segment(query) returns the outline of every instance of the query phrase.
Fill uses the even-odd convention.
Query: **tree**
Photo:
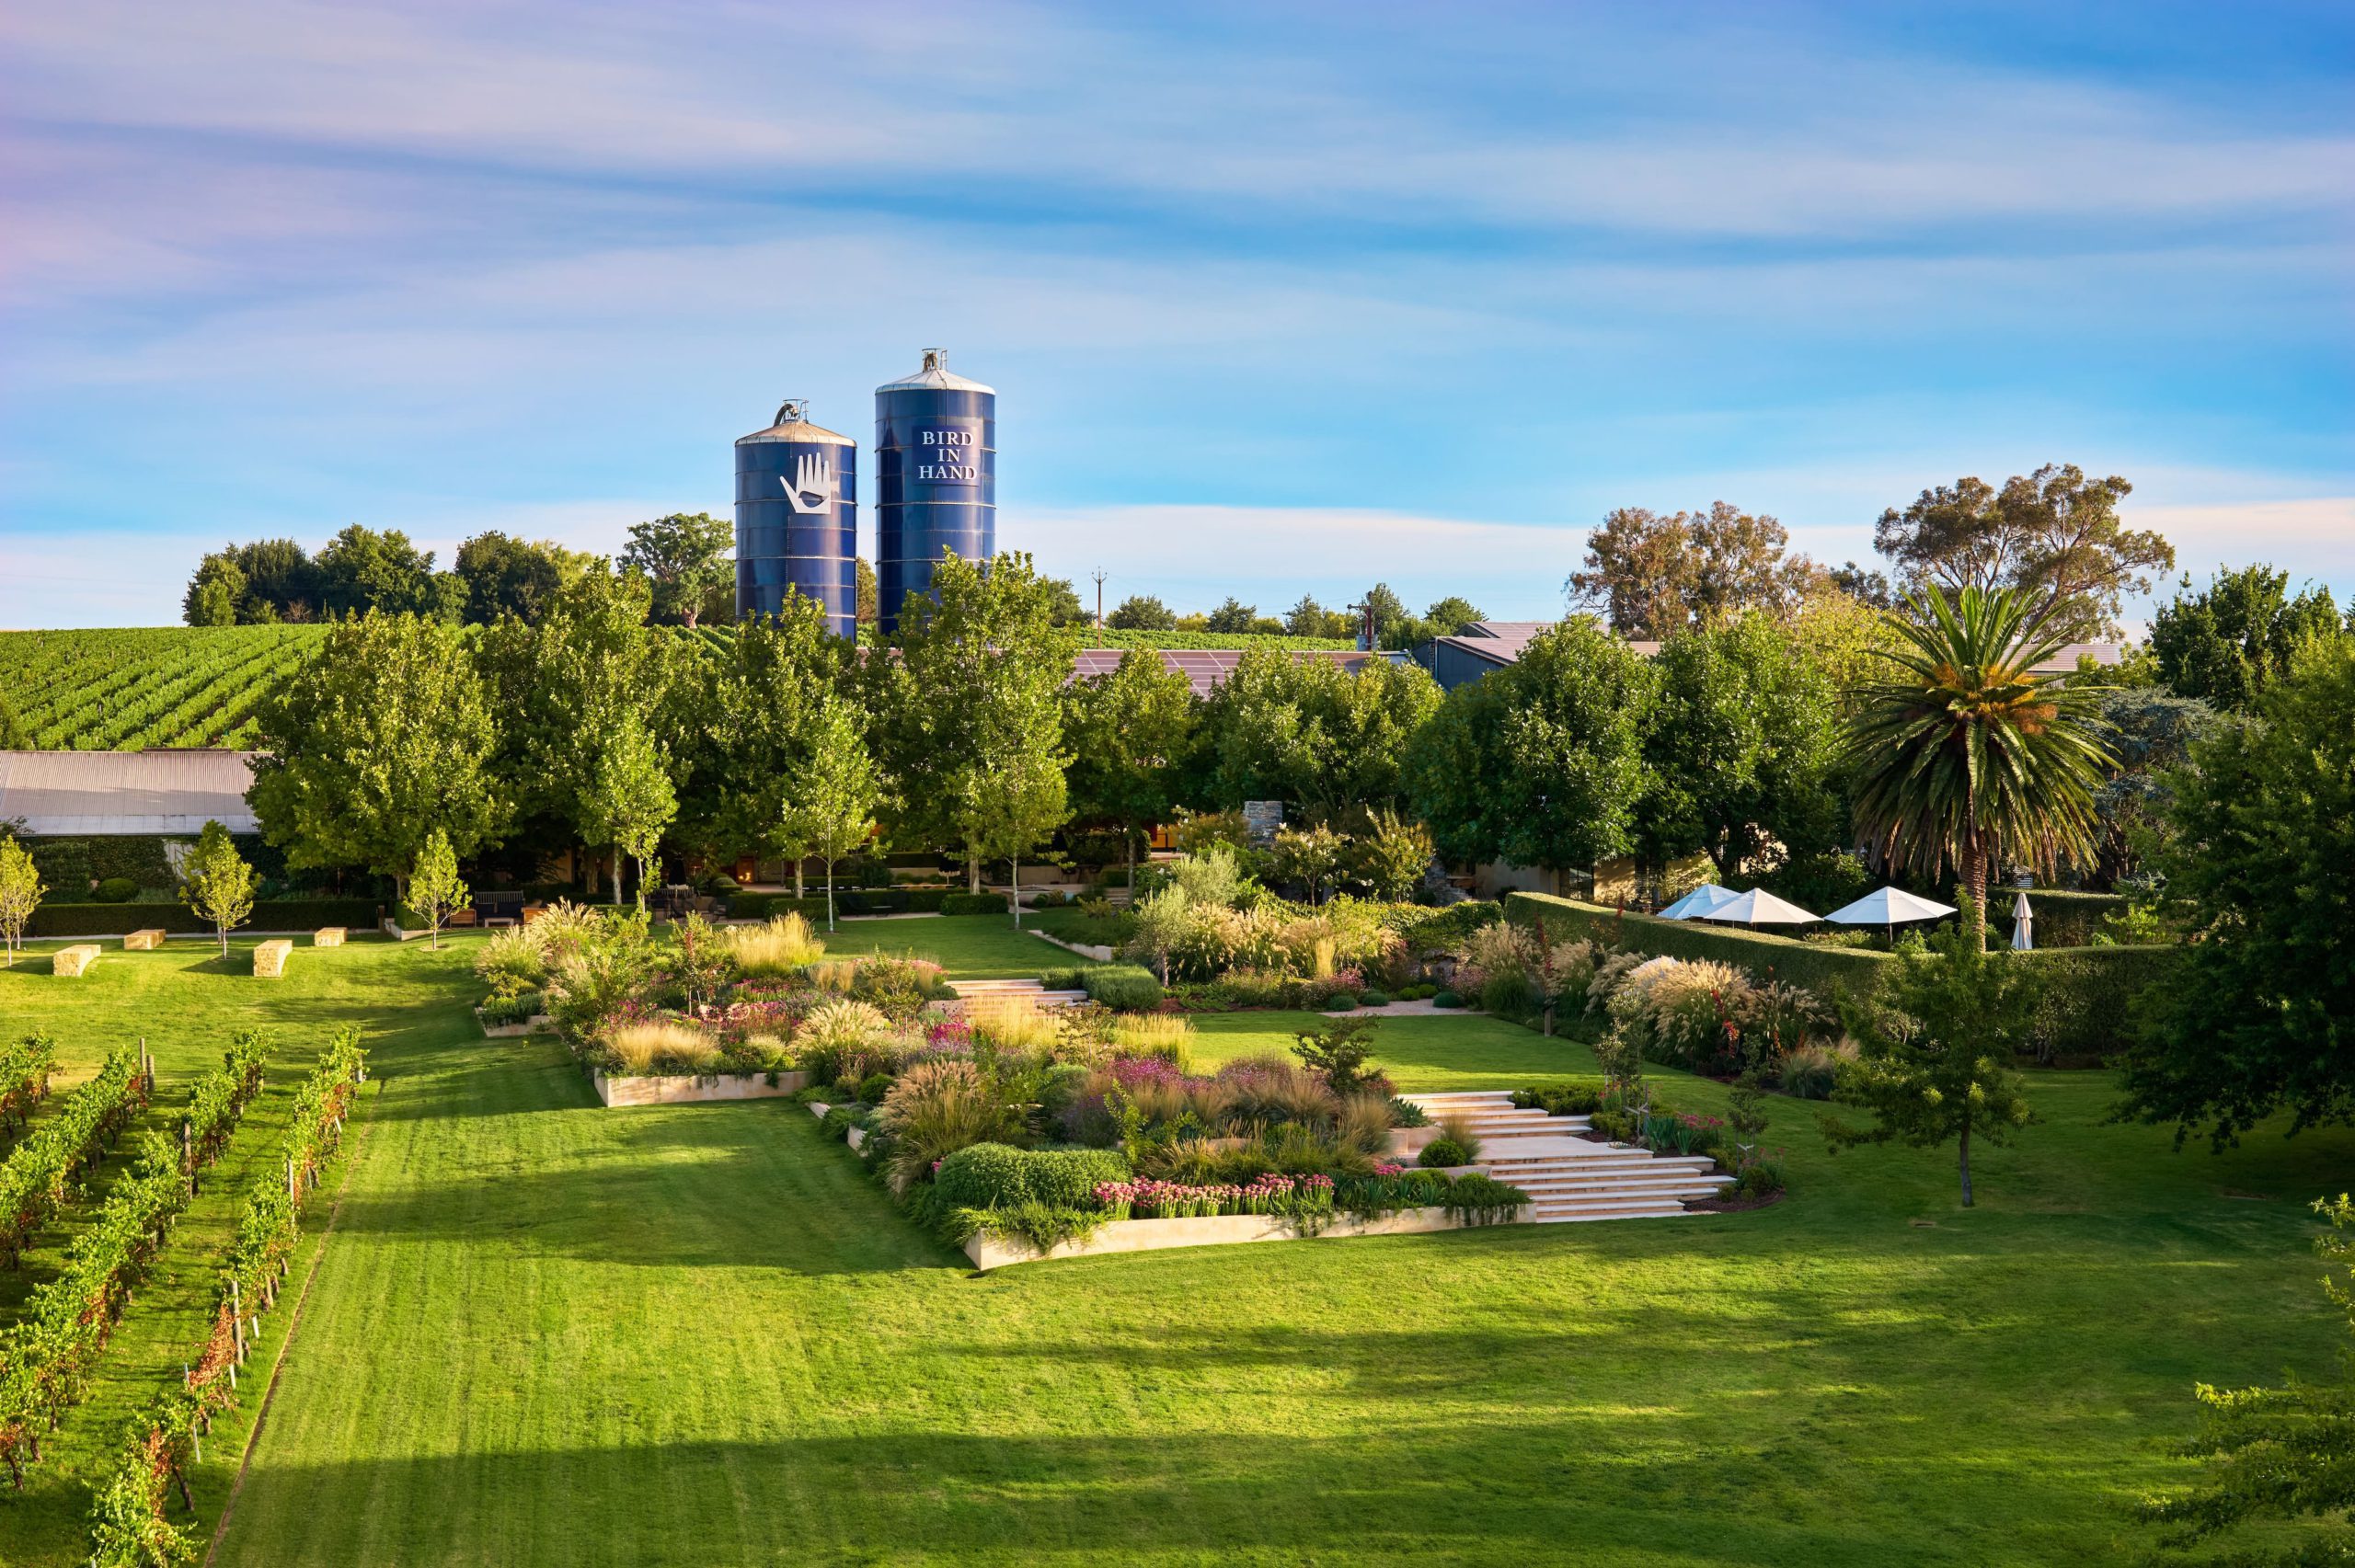
[[[1969,588],[1953,600],[1935,592],[1908,600],[1914,619],[1897,623],[1903,645],[1883,658],[1883,675],[1862,692],[1847,727],[1844,758],[1852,779],[1854,825],[1877,860],[1936,880],[1949,865],[1959,869],[1975,910],[1983,910],[1991,863],[2001,853],[2052,872],[2062,861],[2084,864],[2092,859],[2093,793],[2115,761],[2097,738],[2092,709],[2097,692],[2072,677],[2034,674],[2062,646],[2056,634],[2030,624],[2030,601],[2019,590]],[[1983,944],[1983,922],[1972,933]]]
[[[269,841],[286,850],[291,865],[315,867],[361,866],[393,878],[405,897],[408,876],[429,835],[440,828],[462,856],[499,841],[511,813],[500,775],[492,771],[499,738],[487,691],[457,628],[436,621],[373,613],[332,626],[309,658],[261,702],[251,801]]]
[[[1648,661],[1590,619],[1568,620],[1531,640],[1516,664],[1450,692],[1409,745],[1404,773],[1415,814],[1429,825],[1440,853],[1453,864],[1493,862],[1556,870],[1589,870],[1599,861],[1633,851],[1638,807],[1652,786],[1641,740],[1654,701],[1658,676]]]
[[[1052,623],[1053,596],[1040,583],[1028,555],[1009,553],[981,566],[945,553],[933,578],[936,598],[912,596],[898,630],[899,658],[872,660],[866,667],[878,745],[895,799],[895,818],[905,838],[965,850],[971,890],[979,892],[983,856],[1017,853],[1068,817],[1059,693],[1071,670],[1078,633]]]
[[[829,932],[835,928],[834,878],[837,863],[861,850],[872,837],[883,794],[874,759],[867,746],[862,716],[845,698],[829,700],[815,719],[807,761],[787,790],[787,834],[824,861]]]
[[[607,570],[603,561],[549,542],[527,542],[497,531],[489,531],[468,539],[457,551],[453,567],[465,591],[464,619],[472,624],[489,624],[509,614],[534,621],[547,612],[566,585],[588,572]]]
[[[1340,873],[1348,843],[1337,831],[1320,825],[1303,830],[1284,829],[1278,830],[1271,849],[1278,876],[1307,886],[1311,905],[1322,903],[1325,891]]]
[[[1170,630],[1176,627],[1176,616],[1158,598],[1145,595],[1132,595],[1126,599],[1107,616],[1105,624],[1108,628],[1121,630]]]
[[[1828,571],[1828,585],[1873,610],[1889,611],[1897,608],[1898,595],[1886,573],[1870,570],[1851,560]]]
[[[1957,1142],[1962,1207],[1974,1206],[1970,1160],[1973,1137],[2000,1147],[2033,1117],[2025,1097],[2025,1079],[2008,1064],[2028,1039],[2036,1000],[2034,984],[2008,949],[1990,953],[1972,933],[1983,931],[1983,914],[1968,893],[1960,921],[1932,937],[1926,946],[1903,948],[1877,1005],[1848,1009],[1845,1023],[1861,1047],[1859,1059],[1842,1083],[1843,1098],[1875,1114],[1875,1125],[1861,1128],[1827,1114],[1821,1121],[1831,1150],[1894,1140],[1924,1149]]]
[[[226,828],[216,820],[206,822],[197,843],[182,864],[182,898],[193,912],[214,927],[224,959],[228,956],[228,932],[251,917],[258,883],[256,873],[238,853]]]
[[[12,967],[27,929],[47,890],[32,857],[13,834],[0,835],[0,942],[5,944],[7,966]]]
[[[1615,509],[1588,538],[1584,569],[1572,574],[1564,587],[1573,606],[1603,613],[1612,628],[1627,637],[1661,639],[1679,627],[1743,609],[1785,612],[1823,575],[1807,556],[1786,557],[1788,532],[1772,516],[1748,514],[1722,500],[1706,511],[1660,515],[1645,509]]]
[[[2187,576],[2175,600],[2156,610],[2148,642],[2162,681],[2179,696],[2200,699],[2220,709],[2237,711],[2247,708],[2259,690],[2287,669],[2299,645],[2315,637],[2337,635],[2341,628],[2329,589],[2311,585],[2293,601],[2287,594],[2288,574],[2258,564],[2237,571],[2219,570],[2208,587],[2195,592]]]
[[[1206,631],[1221,634],[1249,634],[1258,618],[1256,605],[1244,604],[1231,594],[1206,617]]]
[[[683,818],[695,819],[710,841],[730,856],[748,849],[775,853],[794,863],[797,897],[801,891],[801,864],[812,847],[793,836],[793,820],[787,809],[791,785],[810,762],[822,709],[847,685],[851,647],[832,634],[823,606],[797,593],[787,595],[775,614],[760,616],[742,625],[715,665],[688,670],[712,687],[699,720],[684,727],[700,739],[678,738],[673,751],[695,748],[699,753],[681,795]]]
[[[247,580],[232,555],[225,552],[203,557],[184,596],[183,619],[190,626],[228,626],[238,623],[240,604],[247,591]]]
[[[1363,612],[1373,620],[1373,647],[1387,647],[1392,645],[1388,639],[1412,621],[1402,600],[1385,582],[1377,582],[1368,592],[1363,602]],[[1361,635],[1362,628],[1352,626],[1350,635]]]
[[[2113,887],[2145,876],[2149,856],[2172,834],[2171,809],[2175,795],[2173,773],[2188,761],[2192,747],[2216,730],[2220,716],[2206,703],[2175,696],[2158,688],[2103,686],[2098,692],[2096,709],[2119,769],[2096,793],[2097,829],[2095,875],[2097,881]]]
[[[2208,1561],[2260,1568],[2293,1568],[2346,1560],[2349,1543],[2345,1522],[2355,1510],[2355,1471],[2347,1461],[2355,1446],[2355,1384],[2343,1376],[2335,1380],[2229,1391],[2200,1383],[2194,1391],[2200,1407],[2200,1433],[2177,1451],[2208,1462],[2212,1483],[2187,1494],[2146,1499],[2136,1511],[2145,1523],[2173,1527],[2161,1541],[2169,1548],[2186,1549],[2249,1526],[2284,1521],[2260,1537],[2269,1546]],[[2342,1269],[2342,1277],[2324,1279],[2325,1294],[2355,1322],[2355,1242],[2341,1232],[2355,1228],[2355,1202],[2345,1194],[2312,1205],[2333,1226],[2333,1233],[2315,1239],[2315,1251]],[[2288,1531],[2288,1521],[2315,1520],[2315,1530]]]
[[[1348,640],[1355,635],[1355,626],[1350,617],[1342,612],[1326,610],[1311,596],[1304,595],[1283,617],[1284,632],[1294,636],[1335,640]]]
[[[1910,597],[1934,592],[1951,599],[1973,588],[1984,596],[2006,589],[2016,589],[2029,604],[2029,624],[2064,643],[2120,635],[2116,620],[2124,595],[2147,591],[2153,572],[2172,569],[2176,554],[2162,535],[2125,529],[2116,509],[2132,488],[2121,476],[2089,481],[2076,466],[2047,464],[2031,475],[2014,476],[1999,490],[1972,476],[1923,492],[1905,510],[1885,509],[1876,527],[1875,549],[1890,560]]]
[[[1133,891],[1136,853],[1146,829],[1166,819],[1178,803],[1182,767],[1193,742],[1197,711],[1186,674],[1167,668],[1154,649],[1127,650],[1112,674],[1091,681],[1076,681],[1064,690],[1064,738],[1072,757],[1065,777],[1071,800],[1078,816],[1117,821],[1122,831],[1130,887]]]
[[[401,530],[374,531],[356,523],[346,527],[320,552],[314,566],[323,609],[330,614],[349,616],[373,612],[388,614],[413,614],[449,620],[458,620],[463,609],[464,587],[454,576],[434,574],[432,552],[418,550]]]
[[[658,619],[695,628],[698,624],[706,596],[734,581],[734,569],[729,555],[734,546],[733,524],[703,513],[669,515],[632,525],[620,564],[643,573],[652,585],[651,612]]]
[[[1041,589],[1050,598],[1050,618],[1054,625],[1074,627],[1093,627],[1093,616],[1085,607],[1073,582],[1068,578],[1040,578]]]
[[[408,906],[426,918],[431,932],[432,947],[438,951],[439,933],[449,915],[465,905],[470,894],[445,831],[437,828],[428,838],[411,872]]]
[[[577,807],[582,833],[591,842],[612,846],[613,901],[618,906],[623,897],[623,857],[637,862],[639,873],[637,900],[639,910],[645,907],[645,884],[662,833],[676,814],[676,800],[661,750],[638,714],[628,712],[601,735]]]
[[[2220,1150],[2282,1107],[2293,1113],[2291,1130],[2355,1120],[2355,638],[2308,644],[2283,676],[2257,692],[2251,715],[2228,719],[2190,750],[2191,765],[2169,775],[2176,797],[2167,813],[2173,831],[2153,861],[2166,912],[2194,938],[2146,998],[2136,1043],[2125,1064],[2123,1113],[2151,1123],[2175,1122],[2178,1142],[2204,1126]]]
[[[1187,793],[1233,809],[1251,798],[1291,801],[1321,819],[1352,807],[1395,807],[1405,795],[1403,766],[1408,742],[1440,705],[1440,689],[1419,665],[1371,659],[1352,673],[1330,658],[1301,658],[1279,650],[1255,649],[1246,653],[1200,708],[1196,784]]]
[[[855,621],[857,625],[869,626],[877,624],[879,618],[879,580],[872,564],[862,556],[856,558],[855,596]]]
[[[1792,860],[1839,848],[1848,824],[1833,779],[1836,763],[1836,709],[1832,684],[1806,647],[1763,614],[1750,612],[1671,635],[1658,654],[1659,696],[1644,743],[1653,786],[1642,812],[1642,849],[1654,864],[1667,864],[1697,848],[1708,854],[1724,881],[1772,855]]]

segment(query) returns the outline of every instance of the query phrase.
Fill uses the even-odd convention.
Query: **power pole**
[[[1090,574],[1095,584],[1097,592],[1096,629],[1100,630],[1104,628],[1103,596],[1103,586],[1109,575],[1105,570],[1098,568]]]

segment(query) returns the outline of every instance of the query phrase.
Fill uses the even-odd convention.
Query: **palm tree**
[[[2014,590],[1985,591],[1972,587],[1952,600],[1934,590],[1907,600],[1912,618],[1890,616],[1901,646],[1884,654],[1884,679],[1867,684],[1848,725],[1846,760],[1855,783],[1855,823],[1876,860],[1936,878],[1950,864],[1959,869],[1979,914],[1978,939],[1984,947],[1984,906],[1990,863],[2000,853],[2051,871],[2059,861],[2090,859],[2094,821],[2093,791],[2116,764],[2097,737],[2092,692],[2067,676],[2038,676],[2033,670],[2064,645],[2042,630],[2025,598]]]

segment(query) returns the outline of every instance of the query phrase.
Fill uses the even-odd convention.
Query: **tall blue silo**
[[[790,398],[782,405],[772,426],[736,441],[737,607],[740,618],[777,612],[793,589],[825,606],[831,632],[846,638],[855,635],[856,530],[856,443],[852,439],[808,422],[806,400]]]
[[[946,371],[946,350],[928,349],[915,375],[881,385],[876,391],[879,616],[882,630],[894,630],[904,595],[931,590],[934,569],[945,548],[968,560],[987,561],[994,552],[994,390]]]

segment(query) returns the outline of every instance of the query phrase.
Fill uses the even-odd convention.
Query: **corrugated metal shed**
[[[1478,622],[1467,626],[1460,635],[1439,637],[1414,649],[1415,659],[1430,670],[1444,689],[1453,690],[1494,670],[1517,662],[1530,641],[1557,624],[1545,622]],[[2119,644],[2081,643],[2065,646],[2045,661],[2031,668],[2035,674],[2051,675],[2074,672],[2081,656],[2090,657],[2098,666],[2110,667],[2120,663],[2123,650]],[[1628,647],[1647,658],[1658,656],[1661,644],[1654,639],[1629,639]]]
[[[1219,649],[1215,650],[1158,650],[1165,669],[1186,674],[1196,696],[1206,696],[1221,683],[1244,657],[1243,650]],[[1405,654],[1338,649],[1334,650],[1288,650],[1288,656],[1296,661],[1332,660],[1352,674],[1369,661],[1404,662]],[[1086,648],[1076,653],[1073,679],[1096,679],[1114,673],[1128,648]]]
[[[95,836],[199,833],[213,819],[235,832],[257,832],[258,824],[244,795],[251,783],[251,752],[187,749],[135,751],[0,751],[0,821],[22,818],[26,833],[35,836]]]

